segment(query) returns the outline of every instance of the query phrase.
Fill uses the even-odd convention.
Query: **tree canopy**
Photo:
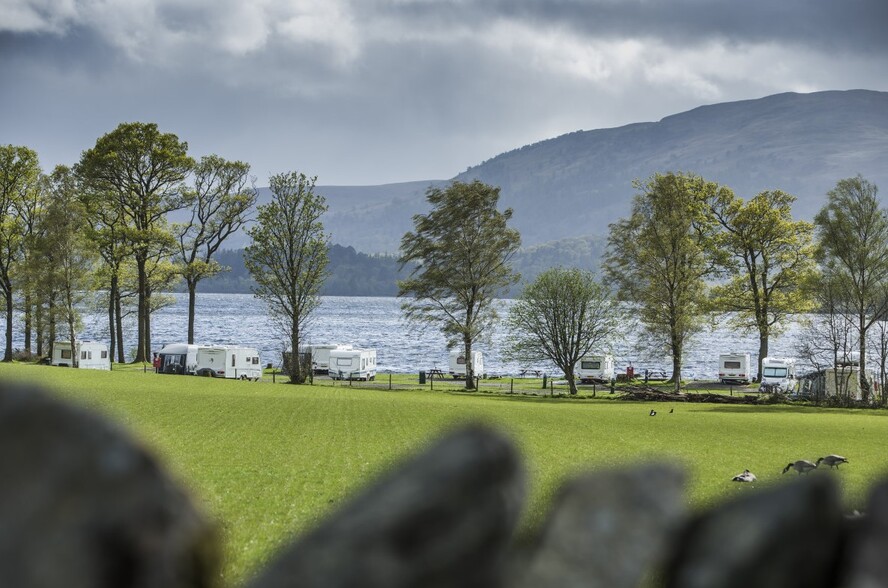
[[[568,382],[571,394],[577,394],[574,368],[580,358],[593,351],[610,345],[621,321],[621,312],[604,287],[597,283],[590,272],[574,268],[568,269],[557,267],[545,271],[526,287],[510,309],[508,318],[509,338],[507,357],[520,361],[533,362],[541,360],[549,360],[563,372]]]
[[[520,233],[507,225],[512,216],[512,209],[498,210],[499,188],[474,181],[470,183],[454,182],[444,189],[432,187],[427,190],[426,198],[431,207],[430,213],[413,216],[414,230],[403,235],[399,260],[402,268],[408,264],[416,264],[408,278],[399,282],[399,296],[405,297],[402,307],[408,320],[438,326],[448,340],[448,345],[462,344],[467,360],[466,389],[474,389],[474,370],[471,362],[473,345],[498,317],[492,301],[506,288],[519,279],[509,263],[520,245]]]
[[[712,204],[713,212],[722,229],[715,241],[724,255],[722,259],[724,273],[728,275],[728,281],[712,288],[712,303],[715,309],[732,313],[732,323],[742,329],[755,329],[759,336],[758,373],[760,380],[762,360],[769,355],[770,336],[778,333],[783,321],[787,316],[812,310],[812,302],[804,286],[815,269],[813,239],[813,226],[809,222],[793,220],[791,208],[797,198],[779,190],[761,192],[747,202],[727,190],[719,192]]]
[[[314,192],[316,177],[308,178],[304,173],[291,172],[274,175],[270,178],[271,202],[258,207],[256,224],[247,231],[253,243],[244,250],[245,264],[256,283],[254,294],[266,302],[271,314],[279,323],[289,345],[291,357],[296,359],[305,329],[312,313],[320,304],[320,290],[326,275],[329,238],[324,232],[321,216],[327,209],[324,197]],[[302,362],[292,360],[287,363],[291,383],[303,383],[308,375]]]
[[[714,240],[717,227],[708,204],[727,189],[693,174],[668,173],[656,174],[644,182],[636,181],[635,185],[639,192],[634,198],[630,216],[611,225],[604,265],[608,278],[616,285],[618,298],[637,305],[640,320],[653,345],[671,355],[673,364],[672,380],[677,391],[680,385],[682,360],[686,341],[702,327],[702,309],[706,301],[706,277],[715,273],[717,258]]]

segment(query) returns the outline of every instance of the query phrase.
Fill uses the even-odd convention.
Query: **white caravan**
[[[217,377],[246,380],[260,380],[262,375],[261,359],[258,350],[254,348],[229,345],[210,345],[198,347],[196,355],[195,374],[200,376]]]
[[[464,350],[452,350],[449,354],[449,374],[455,379],[465,379],[467,370],[466,365],[466,360]],[[472,355],[473,359],[472,363],[473,373],[476,377],[480,377],[484,369],[482,352],[473,350]]]
[[[164,346],[159,353],[159,362],[158,373],[173,374],[191,375],[195,373],[197,364],[197,356],[198,346],[193,344],[176,343]]]
[[[733,383],[738,383],[747,384],[752,380],[751,372],[750,353],[729,353],[719,355],[719,367],[718,374],[720,382],[724,384]]]
[[[609,354],[591,355],[581,357],[575,367],[575,377],[582,383],[603,383],[608,382],[614,379],[615,362],[613,356]]]
[[[330,368],[330,352],[334,350],[352,350],[353,346],[349,344],[311,344],[300,346],[300,353],[310,353],[312,361],[312,368],[315,374],[325,374],[329,372]]]
[[[791,393],[796,389],[797,383],[795,371],[796,361],[794,358],[787,358],[765,357],[762,361],[762,375],[759,388],[760,391],[777,391],[785,393]]]
[[[82,369],[111,370],[111,364],[110,356],[107,344],[91,341],[75,342],[75,351],[72,355],[70,341],[55,341],[53,345],[51,365],[73,367],[73,355],[76,354],[78,358],[77,366]]]
[[[333,379],[366,380],[374,380],[376,375],[376,349],[336,349],[329,352],[329,374]]]

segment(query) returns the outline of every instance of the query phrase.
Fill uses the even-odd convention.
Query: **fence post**
[[[510,381],[510,394],[514,393],[514,378],[511,378]]]
[[[393,374],[389,373],[389,388],[387,389],[391,390],[392,388],[392,375]]]
[[[273,383],[276,383],[276,370],[273,369],[272,372]]]

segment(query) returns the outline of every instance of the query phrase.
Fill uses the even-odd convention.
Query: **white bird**
[[[831,468],[834,467],[838,470],[838,466],[842,463],[849,463],[849,461],[844,457],[832,454],[824,457],[818,458],[817,463],[818,467],[822,462]]]
[[[740,474],[736,475],[732,478],[732,481],[739,482],[754,482],[757,480],[756,476],[747,469]]]
[[[784,474],[791,469],[795,470],[800,474],[804,473],[806,474],[812,470],[817,468],[818,464],[813,463],[807,460],[797,460],[797,461],[790,463],[784,468],[783,472]]]

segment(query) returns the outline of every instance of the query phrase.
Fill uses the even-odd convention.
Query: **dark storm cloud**
[[[151,120],[187,139],[196,155],[213,152],[251,162],[259,178],[295,167],[320,175],[323,183],[361,183],[449,177],[504,150],[566,132],[655,119],[705,103],[757,97],[778,92],[864,87],[887,90],[888,52],[881,28],[888,20],[888,2],[705,1],[542,1],[266,0],[249,4],[234,0],[146,0],[136,3],[108,3],[97,0],[15,0],[0,22],[0,79],[11,81],[0,88],[0,141],[33,145],[46,163],[70,163],[99,136],[126,120]]]

